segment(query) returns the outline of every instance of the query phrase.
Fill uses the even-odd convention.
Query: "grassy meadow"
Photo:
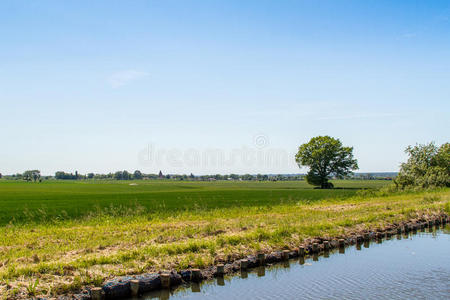
[[[389,183],[389,181],[348,181],[343,180],[334,182],[338,189],[332,190],[315,190],[304,181],[265,182],[225,181],[206,182],[192,181],[81,181],[45,181],[41,183],[35,183],[20,181],[0,181],[0,225],[36,222],[45,222],[57,220],[82,218],[86,216],[103,212],[116,214],[128,209],[135,209],[159,215],[172,215],[180,211],[203,210],[234,207],[271,206],[284,203],[311,202],[322,199],[335,198],[347,198],[354,195],[359,188],[377,188]]]
[[[76,290],[86,285],[100,285],[105,279],[120,275],[207,266],[219,259],[236,259],[262,250],[268,251],[295,247],[309,238],[319,236],[338,237],[361,229],[382,227],[388,223],[414,218],[424,213],[431,214],[444,210],[450,214],[450,189],[390,194],[370,192],[390,183],[386,181],[335,181],[335,190],[314,190],[304,182],[221,182],[125,181],[97,182],[53,181],[34,183],[0,181],[0,294],[7,298],[24,298],[33,295],[50,296]],[[361,189],[370,189],[363,193],[357,191]]]

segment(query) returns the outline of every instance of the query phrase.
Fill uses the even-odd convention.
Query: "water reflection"
[[[161,300],[165,300],[170,298],[170,291],[168,289],[165,289],[161,290],[160,298]]]
[[[191,285],[191,291],[194,293],[199,293],[200,291],[200,283],[194,282],[192,282]]]
[[[248,272],[245,270],[241,270],[241,276],[239,276],[243,279],[249,278],[248,277]]]
[[[271,266],[241,271],[240,276],[227,276],[201,283],[194,283],[180,287],[175,290],[161,290],[144,296],[144,300],[155,299],[274,299],[282,298],[287,299],[298,298],[298,294],[307,299],[403,299],[408,298],[449,299],[448,283],[450,279],[450,237],[450,230],[448,226],[441,230],[440,227],[429,230],[421,229],[419,234],[410,233],[398,234],[390,239],[384,239],[382,245],[379,240],[359,242],[354,246],[332,250],[310,256],[298,258],[298,264],[290,260]],[[345,255],[336,255],[336,253],[345,253]],[[362,251],[362,247],[369,250]],[[326,258],[321,260],[319,256]]]
[[[265,276],[265,267],[263,266],[261,266],[257,268],[257,275],[258,277],[262,277]]]
[[[217,285],[221,286],[225,286],[225,281],[223,276],[220,276],[216,278],[217,284]]]
[[[305,263],[305,258],[304,257],[300,257],[299,259],[299,263],[300,265],[304,265]]]

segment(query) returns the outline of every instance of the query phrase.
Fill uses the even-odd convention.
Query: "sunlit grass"
[[[0,294],[27,293],[27,286],[39,279],[34,294],[54,294],[76,289],[89,284],[98,285],[107,278],[120,275],[194,267],[202,267],[213,264],[216,259],[234,259],[262,250],[266,251],[296,247],[306,239],[318,236],[337,237],[359,229],[383,227],[387,223],[414,218],[423,213],[433,213],[445,210],[450,214],[450,189],[404,193],[390,195],[366,197],[356,195],[345,197],[326,197],[312,201],[294,200],[275,203],[256,202],[252,205],[240,206],[197,208],[189,210],[161,211],[148,210],[137,202],[132,205],[112,204],[94,209],[89,213],[75,218],[36,220],[8,224],[0,227]]]
[[[96,216],[100,213],[112,215],[119,214],[126,210],[139,208],[142,213],[174,214],[184,211],[191,211],[233,207],[265,206],[294,203],[301,201],[307,203],[327,198],[347,198],[353,196],[361,188],[376,188],[386,185],[389,181],[363,181],[359,180],[351,181],[335,181],[335,186],[343,189],[329,190],[315,190],[304,181],[272,182],[250,182],[228,181],[206,182],[184,181],[84,181],[46,181],[39,183],[0,180],[0,225],[35,222],[43,222],[83,218],[88,215]]]

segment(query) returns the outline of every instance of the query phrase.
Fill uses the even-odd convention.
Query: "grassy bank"
[[[296,247],[306,239],[317,236],[341,236],[360,229],[382,227],[387,223],[414,218],[419,214],[445,210],[450,214],[450,189],[382,196],[362,197],[354,194],[341,197],[317,197],[312,201],[289,198],[289,193],[285,196],[287,200],[266,203],[260,200],[252,205],[205,207],[184,202],[191,205],[190,209],[173,210],[171,214],[148,210],[138,202],[125,207],[111,205],[98,210],[94,214],[48,222],[38,222],[11,224],[0,227],[0,281],[0,294],[19,297],[31,293],[50,295],[76,289],[84,285],[99,285],[104,279],[119,275],[195,267],[202,267],[212,264],[219,258],[233,259],[262,250],[268,250]],[[273,193],[273,188],[267,188],[266,193]],[[285,189],[291,183],[282,183]]]

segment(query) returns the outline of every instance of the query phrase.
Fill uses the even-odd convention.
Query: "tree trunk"
[[[321,189],[326,189],[327,187],[327,179],[326,178],[322,178],[321,187]]]

